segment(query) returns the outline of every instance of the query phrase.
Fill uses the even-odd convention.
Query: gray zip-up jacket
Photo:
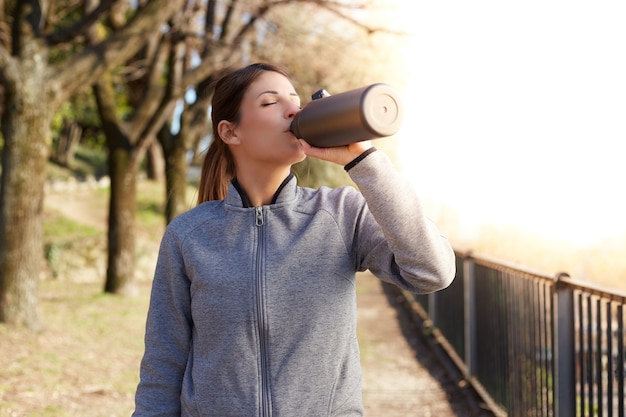
[[[297,186],[295,177],[290,177],[278,191],[272,204],[260,207],[245,207],[243,197],[231,183],[226,200],[206,202],[177,217],[168,227],[162,241],[153,284],[145,337],[146,349],[141,365],[141,379],[137,391],[135,416],[274,417],[349,417],[362,415],[361,372],[356,327],[355,272],[368,269],[381,279],[414,292],[425,293],[443,289],[451,283],[455,274],[454,254],[447,240],[425,216],[413,188],[403,181],[383,152],[377,151],[368,155],[348,171],[361,193],[351,187],[310,189]]]

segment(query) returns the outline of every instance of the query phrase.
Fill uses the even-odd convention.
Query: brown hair
[[[203,161],[198,192],[198,204],[212,200],[220,200],[225,198],[229,183],[235,176],[235,165],[233,157],[228,146],[218,135],[218,125],[220,121],[225,120],[237,124],[240,119],[240,108],[243,97],[247,89],[263,72],[270,71],[277,72],[290,79],[289,74],[286,69],[275,65],[263,63],[255,63],[229,73],[221,78],[216,82],[213,94],[211,107],[212,135],[212,141]]]

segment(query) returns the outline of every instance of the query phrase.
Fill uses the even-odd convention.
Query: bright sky
[[[422,1],[405,0],[398,16],[403,27],[415,34],[406,54],[411,66],[410,86],[403,94],[407,117],[398,135],[410,162],[404,161],[420,192],[430,199],[455,206],[467,227],[481,223],[510,224],[539,231],[548,237],[569,239],[583,245],[602,237],[626,233],[626,23],[626,1],[535,1]]]

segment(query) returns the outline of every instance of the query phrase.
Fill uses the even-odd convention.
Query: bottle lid
[[[362,115],[362,119],[373,133],[381,137],[393,136],[399,129],[402,123],[403,116],[402,107],[397,94],[389,85],[381,83],[370,85],[362,97],[362,103],[361,107]]]

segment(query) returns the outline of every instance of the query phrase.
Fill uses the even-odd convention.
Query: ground
[[[473,393],[455,374],[448,374],[437,355],[429,346],[425,338],[419,334],[415,325],[399,306],[396,297],[397,291],[382,288],[380,281],[368,273],[360,274],[358,288],[358,325],[364,375],[363,390],[366,416],[379,417],[427,417],[431,416],[444,417],[490,416]]]

